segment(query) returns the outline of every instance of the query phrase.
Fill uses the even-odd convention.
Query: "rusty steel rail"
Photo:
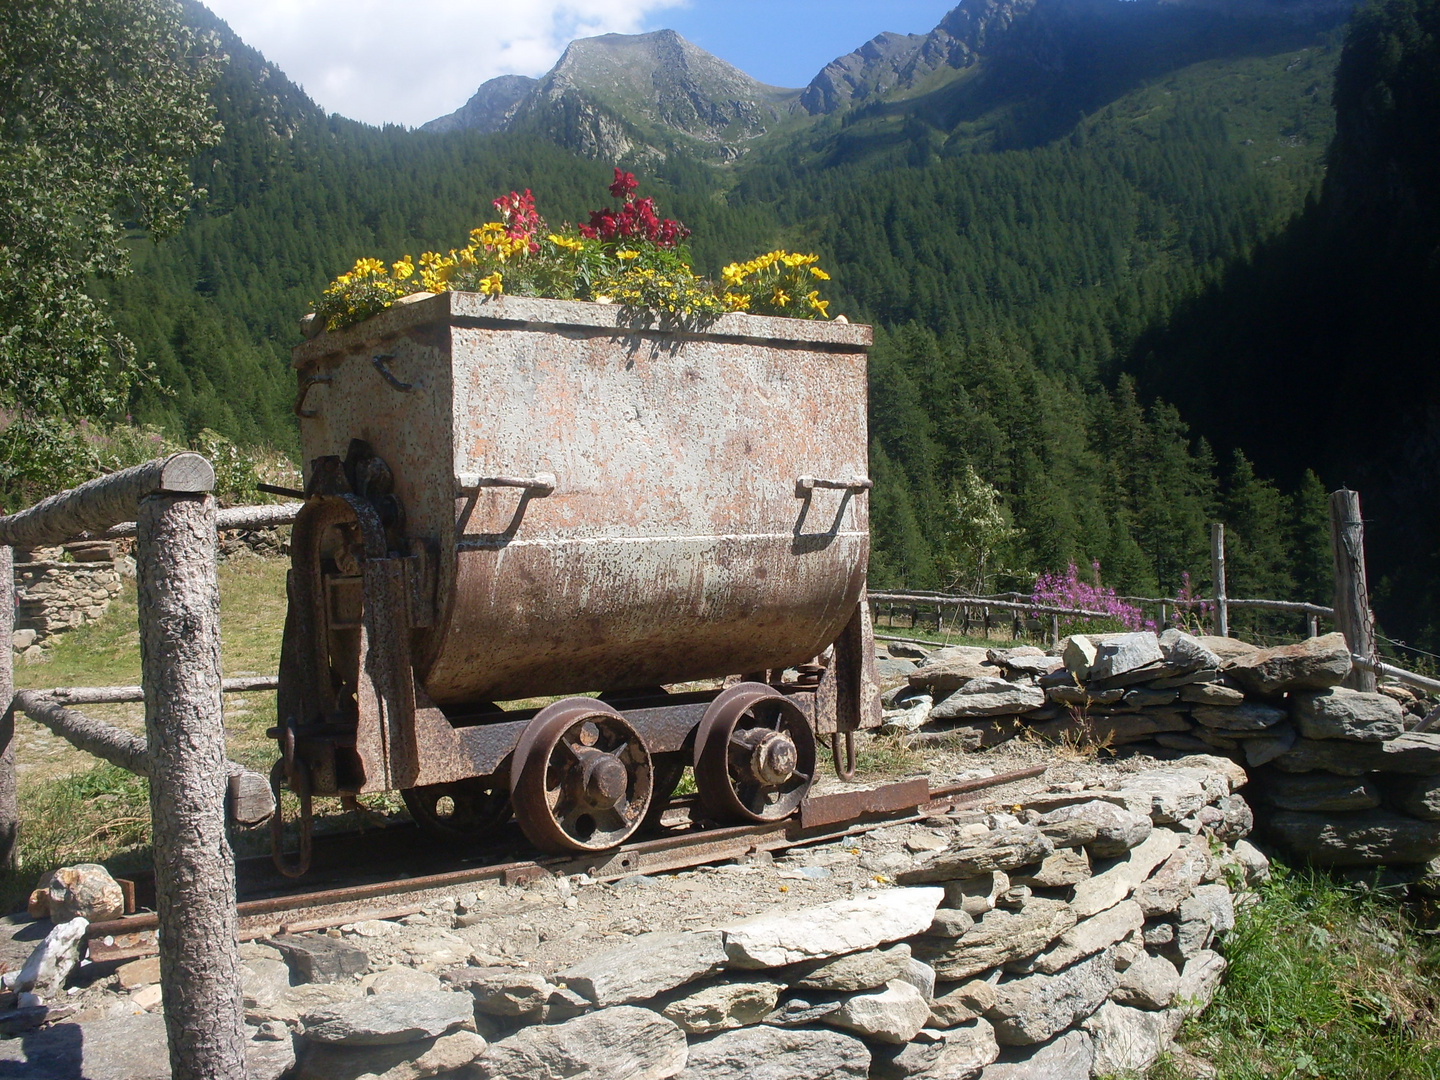
[[[505,861],[428,874],[252,899],[237,904],[241,940],[329,928],[366,919],[398,918],[421,911],[461,887],[485,883],[510,885],[539,878],[585,873],[599,881],[687,869],[749,855],[830,842],[892,825],[916,822],[982,801],[973,794],[1042,775],[1048,767],[1040,765],[932,789],[924,778],[812,798],[802,805],[799,816],[775,822],[683,832],[626,844],[611,852]],[[92,961],[116,961],[154,953],[156,916],[142,912],[92,924],[87,933]]]

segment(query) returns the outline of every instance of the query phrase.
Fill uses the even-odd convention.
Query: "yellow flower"
[[[506,239],[506,232],[503,223],[493,222],[484,225],[471,231],[471,241],[488,248],[493,248]]]
[[[503,293],[503,284],[501,272],[497,271],[481,280],[478,284],[478,290],[485,295],[499,295]]]
[[[817,291],[813,291],[805,298],[812,309],[819,312],[822,317],[828,317],[828,305],[829,301],[820,300]]]
[[[629,261],[639,257],[639,252],[632,250],[621,250],[616,252],[616,257],[621,260]]]
[[[729,311],[743,311],[747,309],[751,301],[751,296],[747,294],[738,294],[727,291],[721,298]]]
[[[779,307],[783,307],[787,305],[792,298],[786,293],[781,288],[777,287],[774,291],[772,298],[772,303]]]
[[[818,279],[823,280],[830,280],[830,275],[815,265],[809,268],[809,273]]]
[[[351,273],[355,277],[362,277],[384,275],[386,271],[384,264],[379,259],[369,258],[363,258],[357,260]]]
[[[731,287],[739,285],[744,279],[746,275],[746,270],[736,263],[732,263],[722,269],[722,278],[725,284]]]
[[[572,251],[579,251],[583,249],[584,245],[582,241],[576,238],[553,234],[549,234],[547,238],[550,242],[561,248]]]
[[[392,264],[392,274],[398,280],[407,280],[413,276],[415,270],[411,256],[407,254],[399,261]]]

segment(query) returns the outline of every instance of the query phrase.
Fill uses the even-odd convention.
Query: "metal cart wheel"
[[[547,706],[528,723],[514,751],[511,769],[511,794],[519,824],[533,844],[548,852],[599,851],[620,845],[638,829],[646,816],[652,798],[652,760],[642,737],[618,711],[592,698],[571,698]]]
[[[717,820],[762,822],[782,819],[796,810],[808,791],[816,771],[816,740],[803,712],[776,689],[759,683],[741,683],[722,692],[709,707],[697,728],[694,755],[696,781],[700,798],[706,810]]]
[[[505,822],[510,815],[510,794],[507,785],[495,778],[481,777],[402,790],[401,796],[412,818],[423,831],[439,838],[472,842],[491,838],[491,831]]]

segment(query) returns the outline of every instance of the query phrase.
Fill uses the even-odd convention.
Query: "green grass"
[[[1440,1076],[1440,949],[1427,926],[1435,914],[1428,906],[1404,905],[1383,891],[1342,885],[1322,874],[1308,871],[1289,872],[1277,864],[1273,879],[1261,888],[1258,903],[1243,911],[1222,950],[1230,965],[1226,980],[1209,1011],[1186,1027],[1180,1039],[1190,1052],[1215,1064],[1220,1080],[1434,1080]],[[1188,1073],[1163,1062],[1149,1073],[1151,1080],[1179,1080]]]
[[[108,764],[98,763],[76,751],[51,767],[21,774],[19,792],[21,822],[17,872],[0,876],[0,911],[22,903],[40,872],[83,861],[101,861],[117,873],[148,867],[150,860],[148,782]],[[220,565],[222,660],[225,676],[276,673],[285,606],[285,561],[239,558]],[[129,581],[102,619],[58,637],[46,663],[16,665],[16,687],[30,689],[64,686],[134,685],[141,682],[135,584]],[[264,734],[274,722],[274,693],[225,696],[227,742],[231,758],[267,774],[275,755],[274,744]],[[139,705],[84,706],[86,714],[138,731]],[[237,837],[237,847],[244,853],[259,852],[266,842],[263,831]]]

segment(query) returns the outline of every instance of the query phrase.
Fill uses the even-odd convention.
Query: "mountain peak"
[[[707,156],[731,159],[743,153],[748,142],[761,136],[783,118],[800,91],[765,85],[668,29],[633,35],[609,34],[572,41],[551,71],[538,81],[512,76],[488,81],[462,109],[424,125],[427,131],[466,129],[492,131],[537,124],[571,148],[592,157],[617,160],[634,155],[663,157],[669,144],[682,140]]]

